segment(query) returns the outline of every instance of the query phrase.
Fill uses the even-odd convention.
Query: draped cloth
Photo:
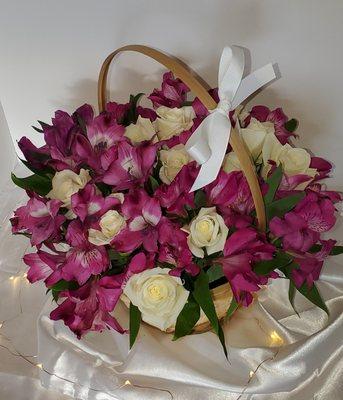
[[[10,281],[9,277],[24,272],[25,268],[20,259],[28,246],[27,238],[11,237],[8,219],[11,210],[19,202],[22,195],[19,190],[7,190],[1,194],[2,203],[0,241],[0,322],[5,321],[0,331],[0,399],[11,398],[18,400],[57,400],[72,398],[86,400],[162,400],[166,399],[185,400],[231,400],[246,399],[255,400],[314,399],[337,400],[342,399],[343,387],[343,360],[342,355],[343,319],[343,256],[332,257],[325,263],[318,287],[330,311],[329,317],[321,310],[315,307],[298,293],[294,302],[299,316],[294,311],[288,302],[288,280],[277,279],[260,291],[258,297],[248,309],[240,309],[224,326],[230,360],[226,360],[217,337],[211,332],[186,337],[172,343],[172,337],[142,323],[137,342],[132,350],[128,350],[128,337],[113,331],[89,334],[79,341],[60,321],[54,322],[49,319],[49,314],[54,305],[50,299],[46,300],[44,286],[40,284],[31,285],[25,282]],[[127,309],[121,303],[115,313],[123,326],[128,326]],[[342,238],[343,226],[340,220],[332,236]],[[31,364],[17,356],[16,352],[31,356]],[[42,370],[35,365],[42,364]]]

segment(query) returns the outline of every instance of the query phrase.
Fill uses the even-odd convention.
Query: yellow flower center
[[[149,287],[148,291],[152,299],[157,300],[161,300],[163,297],[160,287],[157,285],[153,285]]]

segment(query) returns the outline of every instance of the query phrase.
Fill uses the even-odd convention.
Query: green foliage
[[[194,197],[194,201],[196,208],[199,208],[206,207],[207,202],[206,195],[204,191],[200,189],[201,190],[197,190]]]
[[[284,125],[285,129],[289,132],[293,132],[292,133],[297,129],[299,124],[297,120],[293,118],[293,119],[288,120]]]
[[[52,188],[52,186],[51,179],[37,174],[32,175],[28,177],[23,178],[19,178],[13,173],[12,172],[11,176],[13,183],[22,188],[26,190],[30,190],[40,195],[44,196],[49,193],[49,192]]]
[[[265,204],[269,204],[274,200],[275,194],[280,184],[283,175],[282,168],[281,166],[278,166],[273,173],[266,181],[268,185],[268,190],[265,196],[264,197]]]
[[[187,302],[177,318],[173,340],[177,340],[179,338],[187,335],[191,333],[195,325],[200,317],[200,306],[195,300],[192,294],[190,294]]]
[[[149,175],[149,183],[151,191],[151,195],[152,194],[157,190],[160,185],[157,179],[155,178],[151,175],[150,177]]]
[[[259,275],[267,275],[274,270],[278,268],[279,269],[283,268],[292,262],[292,257],[288,254],[282,251],[278,251],[275,256],[272,260],[268,260],[257,262],[255,263],[253,268],[255,273]]]
[[[209,287],[209,278],[205,272],[201,271],[196,280],[194,284],[194,289],[193,294],[194,298],[206,315],[209,320],[214,331],[217,335],[222,345],[225,356],[228,357],[227,351],[225,343],[225,339],[223,331],[218,319],[213,301]]]
[[[137,109],[137,105],[139,100],[144,93],[140,93],[136,95],[130,95],[129,101],[130,107],[123,119],[122,124],[126,126],[130,125],[132,123],[136,123],[138,116]]]
[[[231,301],[230,305],[227,311],[226,315],[228,318],[232,316],[237,309],[238,309],[239,305],[234,297],[233,297]]]
[[[331,251],[330,254],[332,256],[343,254],[343,246],[337,245],[339,246],[334,246]],[[311,247],[309,251],[312,253],[314,253],[318,252],[322,249],[322,245],[318,244],[316,244]]]
[[[219,264],[214,264],[209,267],[210,268],[206,271],[206,275],[207,273],[209,279],[209,283],[215,282],[224,276],[222,266]]]
[[[67,281],[62,279],[62,280],[59,281],[55,283],[55,284],[48,288],[47,292],[51,290],[53,299],[56,301],[58,300],[60,292],[67,290],[75,290],[79,288],[79,284],[75,281]]]
[[[283,217],[286,213],[290,211],[302,200],[305,195],[305,193],[304,192],[300,192],[274,201],[268,204],[266,204],[266,212],[267,220],[270,221],[273,217],[277,216],[278,217]]]
[[[141,314],[140,310],[136,306],[131,303],[130,304],[130,349],[132,348],[136,340],[139,331],[141,320]]]

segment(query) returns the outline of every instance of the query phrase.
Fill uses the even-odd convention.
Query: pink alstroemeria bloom
[[[62,215],[58,214],[60,207],[62,203],[58,200],[48,200],[37,195],[32,195],[26,205],[18,208],[14,213],[14,217],[11,218],[12,230],[13,233],[26,233],[31,234],[31,242],[32,246],[37,246],[48,240],[60,240],[60,228],[66,218]]]
[[[315,178],[315,180],[325,179],[326,178],[330,175],[332,168],[332,164],[324,159],[319,157],[311,157],[310,169],[311,168],[313,168],[317,169],[318,173]]]
[[[253,270],[252,266],[253,262],[272,259],[275,250],[274,246],[265,242],[262,237],[253,228],[242,228],[233,233],[227,240],[223,252],[225,256],[215,261],[222,265],[224,274],[228,280],[232,289],[236,301],[246,306],[250,304],[253,298],[251,293],[259,290],[261,285],[267,284],[268,278],[276,278],[278,275],[274,272],[266,276],[257,275]]]
[[[156,146],[145,142],[139,146],[133,146],[125,141],[118,143],[111,156],[110,160],[106,160],[106,165],[104,165],[105,161],[102,159],[102,163],[106,170],[106,171],[101,179],[105,184],[113,185],[116,190],[123,190],[131,188],[135,184],[146,182],[156,158]]]
[[[71,246],[66,256],[66,260],[63,269],[63,278],[69,281],[75,279],[81,286],[93,275],[97,275],[106,270],[109,266],[109,259],[105,246],[95,246],[88,241],[86,236],[87,234],[79,220],[73,220],[68,227],[66,235],[66,241]]]
[[[36,253],[30,253],[25,255],[23,259],[24,263],[30,267],[27,274],[27,279],[32,283],[45,279],[43,280],[48,287],[53,285],[57,282],[62,279],[62,268],[64,264],[65,260],[66,253],[62,252],[55,254],[48,253],[40,250]]]
[[[319,242],[323,245],[322,246],[321,250],[315,253],[306,253],[297,255],[294,260],[299,267],[298,269],[292,269],[292,277],[295,285],[299,288],[306,282],[308,288],[312,287],[314,282],[318,280],[322,269],[325,258],[329,255],[336,242],[335,240],[323,240]]]
[[[51,158],[49,149],[47,145],[37,148],[28,138],[24,136],[18,141],[18,145],[28,163],[33,167],[39,170],[46,168],[48,162]]]
[[[76,290],[63,292],[63,296],[67,298],[55,309],[51,312],[50,317],[53,320],[63,320],[65,325],[69,327],[77,336],[80,339],[86,333],[90,331],[102,331],[106,328],[111,328],[122,334],[126,332],[117,321],[103,305],[104,302],[101,303],[99,297],[110,296],[113,288],[107,286],[107,282],[101,280],[97,282],[95,281],[90,282]],[[108,297],[105,304],[111,302]]]
[[[189,89],[180,79],[174,77],[172,72],[168,72],[163,75],[163,78],[161,90],[155,89],[153,91],[148,97],[153,104],[154,108],[158,108],[160,106],[166,106],[172,108],[176,107],[178,108],[182,106],[186,99],[186,95]]]
[[[288,131],[284,126],[288,119],[288,118],[280,107],[272,111],[268,107],[264,106],[256,106],[251,109],[250,114],[251,116],[261,122],[269,121],[274,123],[275,131],[276,136],[283,145],[289,142],[290,137],[298,135]],[[247,125],[250,121],[246,121]]]
[[[254,209],[254,203],[248,183],[244,175],[241,171],[234,171],[230,173],[221,170],[216,180],[205,188],[205,190],[209,204],[216,205],[223,216],[227,226],[233,226],[240,228],[251,224],[252,220],[251,213]],[[261,189],[264,194],[266,186],[262,185]]]
[[[121,210],[127,221],[127,227],[125,228],[114,238],[113,245],[116,249],[122,252],[128,252],[142,245],[149,252],[157,252],[158,248],[157,244],[158,236],[158,227],[162,214],[161,207],[157,198],[151,198],[143,189],[139,189],[130,193],[126,196],[123,204]]]
[[[105,198],[100,194],[95,185],[87,184],[84,189],[80,190],[71,197],[71,202],[72,210],[79,218],[83,223],[87,217],[93,217],[93,219],[103,214],[109,210],[114,208],[120,204],[120,200],[116,197],[112,196],[108,196]]]
[[[169,274],[175,276],[180,276],[183,270],[195,277],[200,272],[200,268],[192,261],[193,257],[187,243],[187,233],[181,230],[181,228],[178,224],[171,221],[167,217],[162,217],[158,231],[158,240],[160,244],[158,255],[158,260],[175,266],[176,267],[170,270]]]
[[[164,184],[157,189],[155,193],[155,197],[158,198],[162,207],[166,208],[169,213],[182,216],[186,215],[185,205],[193,208],[195,207],[194,200],[194,193],[189,193],[199,170],[195,162],[191,162],[183,167],[170,185]]]
[[[269,226],[272,233],[277,237],[282,238],[284,248],[304,252],[308,251],[312,245],[318,241],[321,233],[330,230],[335,223],[336,219],[334,214],[335,210],[334,206],[331,200],[327,198],[322,198],[313,192],[309,192],[303,200],[297,205],[293,211],[285,214],[284,218],[274,217],[270,222]]]

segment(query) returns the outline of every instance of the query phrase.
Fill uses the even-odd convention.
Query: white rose
[[[225,243],[228,233],[228,229],[223,219],[216,211],[216,207],[211,207],[209,208],[201,208],[197,216],[191,222],[189,226],[188,246],[194,255],[200,258],[204,258],[204,252],[203,248],[205,247],[208,255],[224,250]]]
[[[129,138],[133,144],[138,144],[143,141],[150,140],[153,138],[156,133],[155,128],[153,124],[150,120],[149,118],[144,118],[140,116],[139,115],[136,124],[130,124],[125,130],[125,136]]]
[[[254,118],[252,118],[249,124],[245,129],[240,129],[240,133],[242,137],[254,160],[257,161],[261,156],[263,144],[267,135],[274,135],[275,130],[274,128],[274,124],[270,122],[260,122]]]
[[[195,117],[195,112],[191,106],[186,106],[179,108],[170,108],[163,106],[156,109],[158,116],[156,121],[157,131],[158,136],[159,140],[164,140],[169,139],[174,136],[179,134],[182,132],[191,128],[193,124],[193,120]]]
[[[232,151],[226,155],[224,159],[224,161],[222,167],[225,172],[228,173],[235,171],[240,171],[241,169],[241,165],[236,154]]]
[[[288,144],[282,145],[274,135],[269,135],[266,139],[262,150],[263,162],[264,166],[262,170],[262,176],[266,178],[271,167],[268,163],[268,159],[274,161],[277,165],[281,165],[284,173],[288,176],[292,176],[302,174],[314,177],[317,172],[315,168],[310,168],[311,158],[310,154],[305,149],[293,147]]]
[[[162,167],[160,168],[159,175],[162,181],[167,184],[171,183],[182,168],[185,165],[190,162],[190,157],[186,150],[184,145],[180,144],[170,149],[161,150],[159,153],[160,159],[162,163]]]
[[[70,170],[65,170],[56,172],[52,180],[52,190],[46,196],[52,199],[57,199],[63,202],[63,207],[70,208],[71,204],[71,196],[76,193],[81,189],[85,187],[87,183],[91,180],[88,170],[81,169],[79,175]]]
[[[109,244],[113,239],[126,225],[125,218],[115,210],[109,210],[102,216],[99,223],[101,230],[97,230],[92,228],[89,229],[88,234],[88,241],[98,246],[102,245]]]
[[[189,293],[183,286],[180,278],[175,277],[168,275],[169,269],[153,268],[131,276],[126,285],[123,292],[127,297],[141,312],[143,321],[164,331],[173,326],[176,322],[178,316],[188,299]]]

